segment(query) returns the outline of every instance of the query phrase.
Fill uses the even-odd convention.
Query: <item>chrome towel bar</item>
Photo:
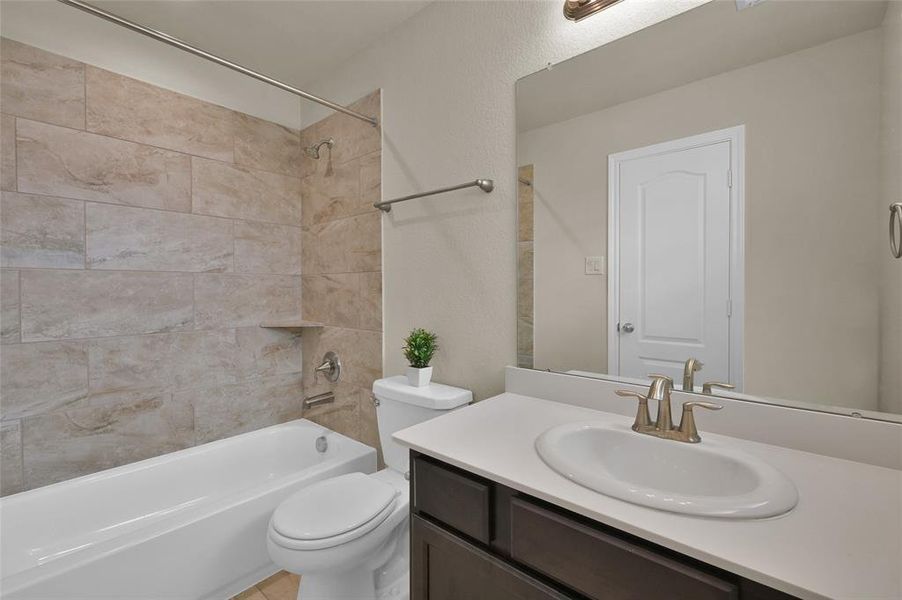
[[[374,203],[373,206],[385,212],[390,212],[392,204],[409,200],[448,192],[473,187],[478,187],[486,193],[490,193],[494,188],[493,180],[489,179],[476,179],[476,180],[461,184],[419,193],[413,194],[390,200]]]

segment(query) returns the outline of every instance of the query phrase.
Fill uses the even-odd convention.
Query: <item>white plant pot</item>
[[[420,368],[408,367],[406,373],[408,381],[411,386],[420,387],[428,386],[431,380],[433,367]]]

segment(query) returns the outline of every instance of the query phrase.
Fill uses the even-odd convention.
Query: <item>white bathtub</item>
[[[315,481],[349,472],[375,472],[376,450],[303,419],[290,422],[0,499],[0,590],[4,600],[27,599],[224,599],[277,571],[267,555],[265,539],[269,515],[287,495]],[[325,436],[329,447],[322,455],[316,449],[316,437]]]

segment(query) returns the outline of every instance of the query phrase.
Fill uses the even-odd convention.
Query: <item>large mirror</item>
[[[887,229],[894,204],[902,200],[902,0],[768,0],[740,10],[733,1],[718,0],[520,80],[517,87],[518,167],[518,364],[523,367],[634,381],[656,372],[673,377],[674,387],[897,422],[902,411],[902,260],[892,257]]]

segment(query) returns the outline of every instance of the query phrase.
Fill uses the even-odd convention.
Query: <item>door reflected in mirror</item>
[[[902,199],[902,1],[838,0],[832,2],[769,0],[738,12],[735,3],[717,0],[521,80],[517,87],[518,163],[518,364],[524,367],[640,382],[651,372],[669,375],[680,389],[893,420],[902,412],[902,261],[892,257],[887,231],[888,206]]]

